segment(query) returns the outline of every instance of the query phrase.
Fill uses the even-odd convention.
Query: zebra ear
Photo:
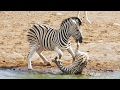
[[[80,26],[82,23],[82,18],[76,17],[76,19],[75,19]]]
[[[71,19],[73,23],[77,24],[75,23],[77,22],[73,19]]]

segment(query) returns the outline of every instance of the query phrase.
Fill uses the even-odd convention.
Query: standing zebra
[[[79,50],[79,46],[80,46],[77,42],[77,46],[75,50],[75,59],[70,65],[66,66],[66,67],[62,65],[62,61],[60,59],[59,60],[57,56],[53,59],[52,60],[58,67],[63,73],[64,74],[81,74],[84,68],[86,67],[87,63],[87,62],[89,58],[88,54],[84,52],[80,52]]]
[[[71,18],[67,18],[63,20],[59,29],[56,29],[44,24],[36,24],[34,25],[28,30],[27,39],[30,45],[30,52],[28,54],[28,69],[32,69],[31,60],[33,53],[36,51],[38,54],[42,59],[46,65],[51,65],[49,61],[43,56],[42,52],[44,49],[53,51],[53,50],[57,52],[59,56],[59,60],[63,55],[63,54],[61,50],[62,49],[67,49],[67,50],[72,56],[74,61],[75,59],[75,55],[71,47],[69,39],[72,35],[73,37],[76,41],[77,42],[82,43],[83,38],[82,37],[80,30],[80,26],[82,22],[78,17],[69,17]]]

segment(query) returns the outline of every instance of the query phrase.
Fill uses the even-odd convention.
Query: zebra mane
[[[81,20],[77,17],[72,17],[70,18],[74,20],[79,24],[77,25],[81,25],[82,24],[82,20]]]
[[[81,21],[78,17],[69,17],[71,18],[67,18],[62,21],[61,26],[66,22],[72,20],[73,20],[79,25],[83,24],[82,23],[82,19]]]

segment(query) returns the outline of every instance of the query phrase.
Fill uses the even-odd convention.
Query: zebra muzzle
[[[83,38],[81,37],[78,39],[76,39],[76,44],[77,42],[82,43],[83,41],[82,42]]]

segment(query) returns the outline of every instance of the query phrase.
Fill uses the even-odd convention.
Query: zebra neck
[[[66,45],[68,43],[70,36],[67,29],[59,29],[59,35],[58,33],[59,39],[62,45]]]
[[[61,63],[57,61],[56,64],[61,71],[64,72],[65,72],[65,68],[66,69]]]

